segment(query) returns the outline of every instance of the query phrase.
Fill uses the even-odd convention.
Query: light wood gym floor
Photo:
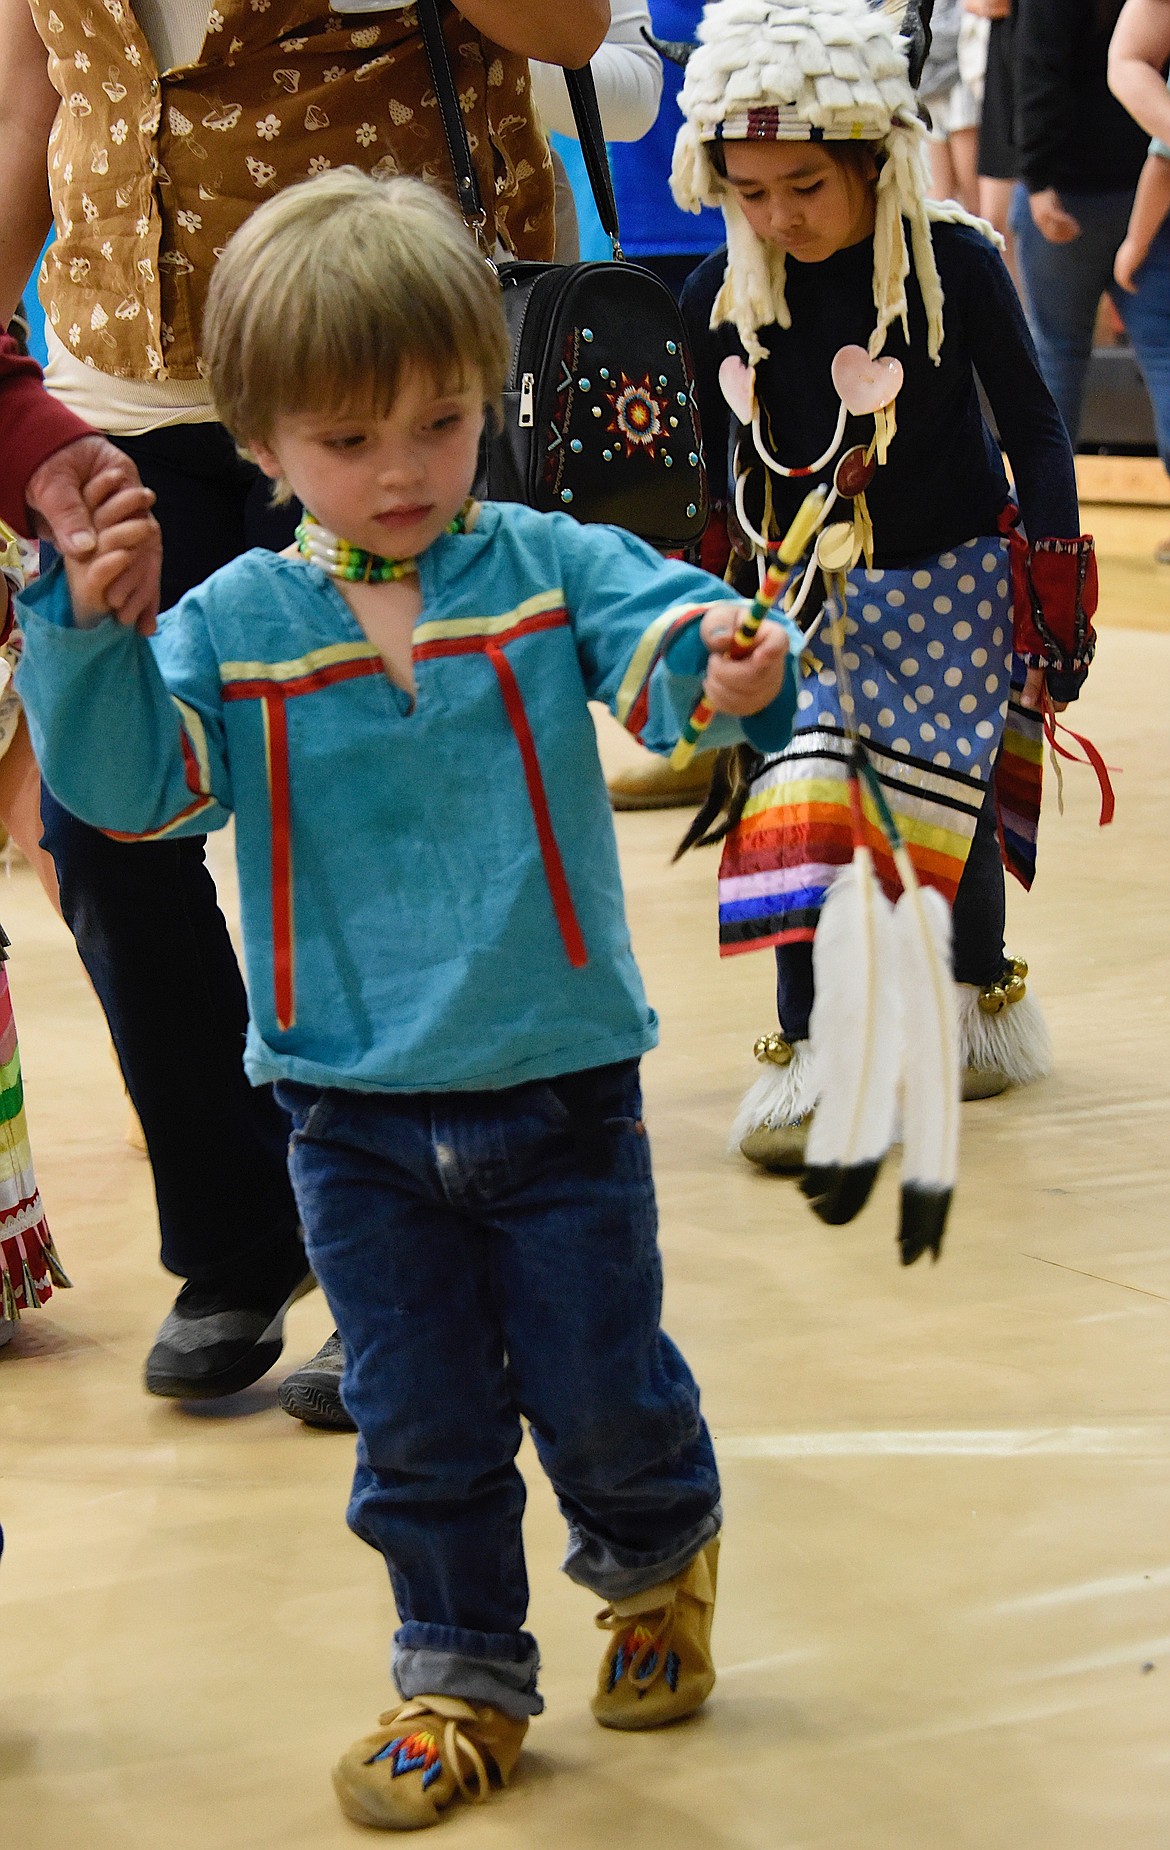
[[[893,1246],[894,1179],[850,1228],[825,1229],[791,1186],[724,1154],[726,1127],[751,1070],[751,1040],[772,1024],[769,957],[716,958],[710,857],[667,869],[678,813],[619,818],[635,941],[662,1024],[662,1046],[645,1067],[667,1258],[667,1323],[699,1374],[725,1477],[726,1524],[716,1641],[721,1681],[704,1717],[658,1737],[604,1734],[586,1709],[600,1646],[591,1598],[560,1577],[561,1522],[527,1448],[532,1622],[544,1648],[546,1708],[510,1793],[439,1827],[453,1846],[668,1850],[1167,1850],[1170,1837],[1170,1252],[1167,1044],[1170,572],[1150,562],[1170,512],[1091,510],[1104,565],[1103,643],[1080,718],[1118,770],[1118,821],[1100,833],[1090,774],[1066,773],[1066,815],[1047,805],[1034,896],[1012,895],[1010,947],[1027,955],[1055,1036],[1057,1071],[1029,1092],[965,1108],[962,1184],[942,1263],[900,1271]],[[0,1571],[0,1841],[6,1850],[337,1850],[362,1836],[334,1810],[329,1763],[385,1707],[392,1608],[381,1562],[342,1525],[352,1442],[297,1426],[275,1407],[276,1379],[311,1353],[329,1329],[319,1294],[293,1310],[282,1368],[236,1402],[186,1412],[141,1392],[140,1365],[175,1287],[158,1268],[148,1167],[123,1144],[124,1109],[101,1020],[65,932],[22,866],[0,883],[39,1178],[74,1289],[26,1320],[0,1359],[4,1556]],[[214,862],[234,906],[227,843],[218,839]]]

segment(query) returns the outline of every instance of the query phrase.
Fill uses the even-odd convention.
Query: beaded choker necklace
[[[357,546],[331,532],[306,510],[296,529],[296,543],[299,554],[334,578],[350,582],[381,583],[399,581],[418,572],[416,558],[392,559]],[[470,497],[443,530],[448,534],[461,534],[467,530],[473,502]]]

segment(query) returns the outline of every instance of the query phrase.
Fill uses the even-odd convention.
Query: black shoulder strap
[[[467,223],[479,236],[486,221],[486,216],[441,26],[438,0],[417,0],[416,8],[456,183],[461,212]]]
[[[438,0],[416,0],[416,8],[455,178],[460,208],[467,223],[479,236],[487,220],[441,26]],[[618,216],[594,81],[589,65],[564,72],[589,181],[600,220],[613,245],[615,258],[622,259]]]
[[[599,219],[614,248],[615,258],[622,258],[618,213],[594,79],[590,64],[575,70],[566,69],[564,73],[585,164]]]

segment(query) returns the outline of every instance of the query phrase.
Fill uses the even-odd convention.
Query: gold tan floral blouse
[[[57,235],[41,272],[40,293],[50,324],[69,352],[102,372],[133,380],[193,380],[199,376],[198,335],[210,272],[226,241],[257,205],[285,185],[347,162],[379,175],[406,172],[434,178],[454,194],[449,159],[414,8],[342,16],[325,10],[325,0],[218,0],[208,15],[205,40],[195,64],[161,73],[127,0],[30,0],[36,25],[49,53],[49,74],[63,100],[50,138],[49,173]],[[444,6],[444,28],[489,221],[485,231],[524,258],[550,259],[554,240],[554,187],[548,147],[531,100],[527,61],[484,38],[449,6]]]

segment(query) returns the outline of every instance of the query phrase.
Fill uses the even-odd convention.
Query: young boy
[[[334,1784],[349,1817],[388,1829],[430,1825],[457,1796],[481,1799],[508,1780],[539,1698],[521,1539],[524,1488],[514,1463],[525,1417],[570,1527],[566,1572],[608,1602],[601,1621],[611,1632],[593,1708],[603,1726],[652,1727],[696,1709],[715,1681],[709,1645],[720,1518],[718,1477],[692,1374],[659,1325],[661,1274],[637,1061],[657,1038],[630,949],[613,832],[586,699],[602,698],[649,744],[669,750],[702,685],[722,715],[713,729],[775,750],[787,741],[796,697],[787,628],[770,622],[747,660],[726,657],[736,612],[727,587],[615,530],[469,500],[485,408],[497,402],[509,353],[496,284],[449,207],[420,181],[376,182],[345,169],[282,192],[234,236],[217,268],[205,328],[206,357],[219,415],[272,479],[309,509],[291,555],[249,552],[181,601],[150,641],[104,618],[103,588],[138,542],[138,519],[116,499],[104,513],[98,560],[49,575],[26,599],[23,693],[45,777],[74,813],[119,834],[148,838],[235,821],[251,1016],[245,1065],[254,1082],[273,1081],[294,1122],[290,1162],[310,1255],[345,1344],[344,1400],[360,1431],[349,1524],[386,1557],[400,1618],[392,1666],[401,1701],[337,1765]]]

